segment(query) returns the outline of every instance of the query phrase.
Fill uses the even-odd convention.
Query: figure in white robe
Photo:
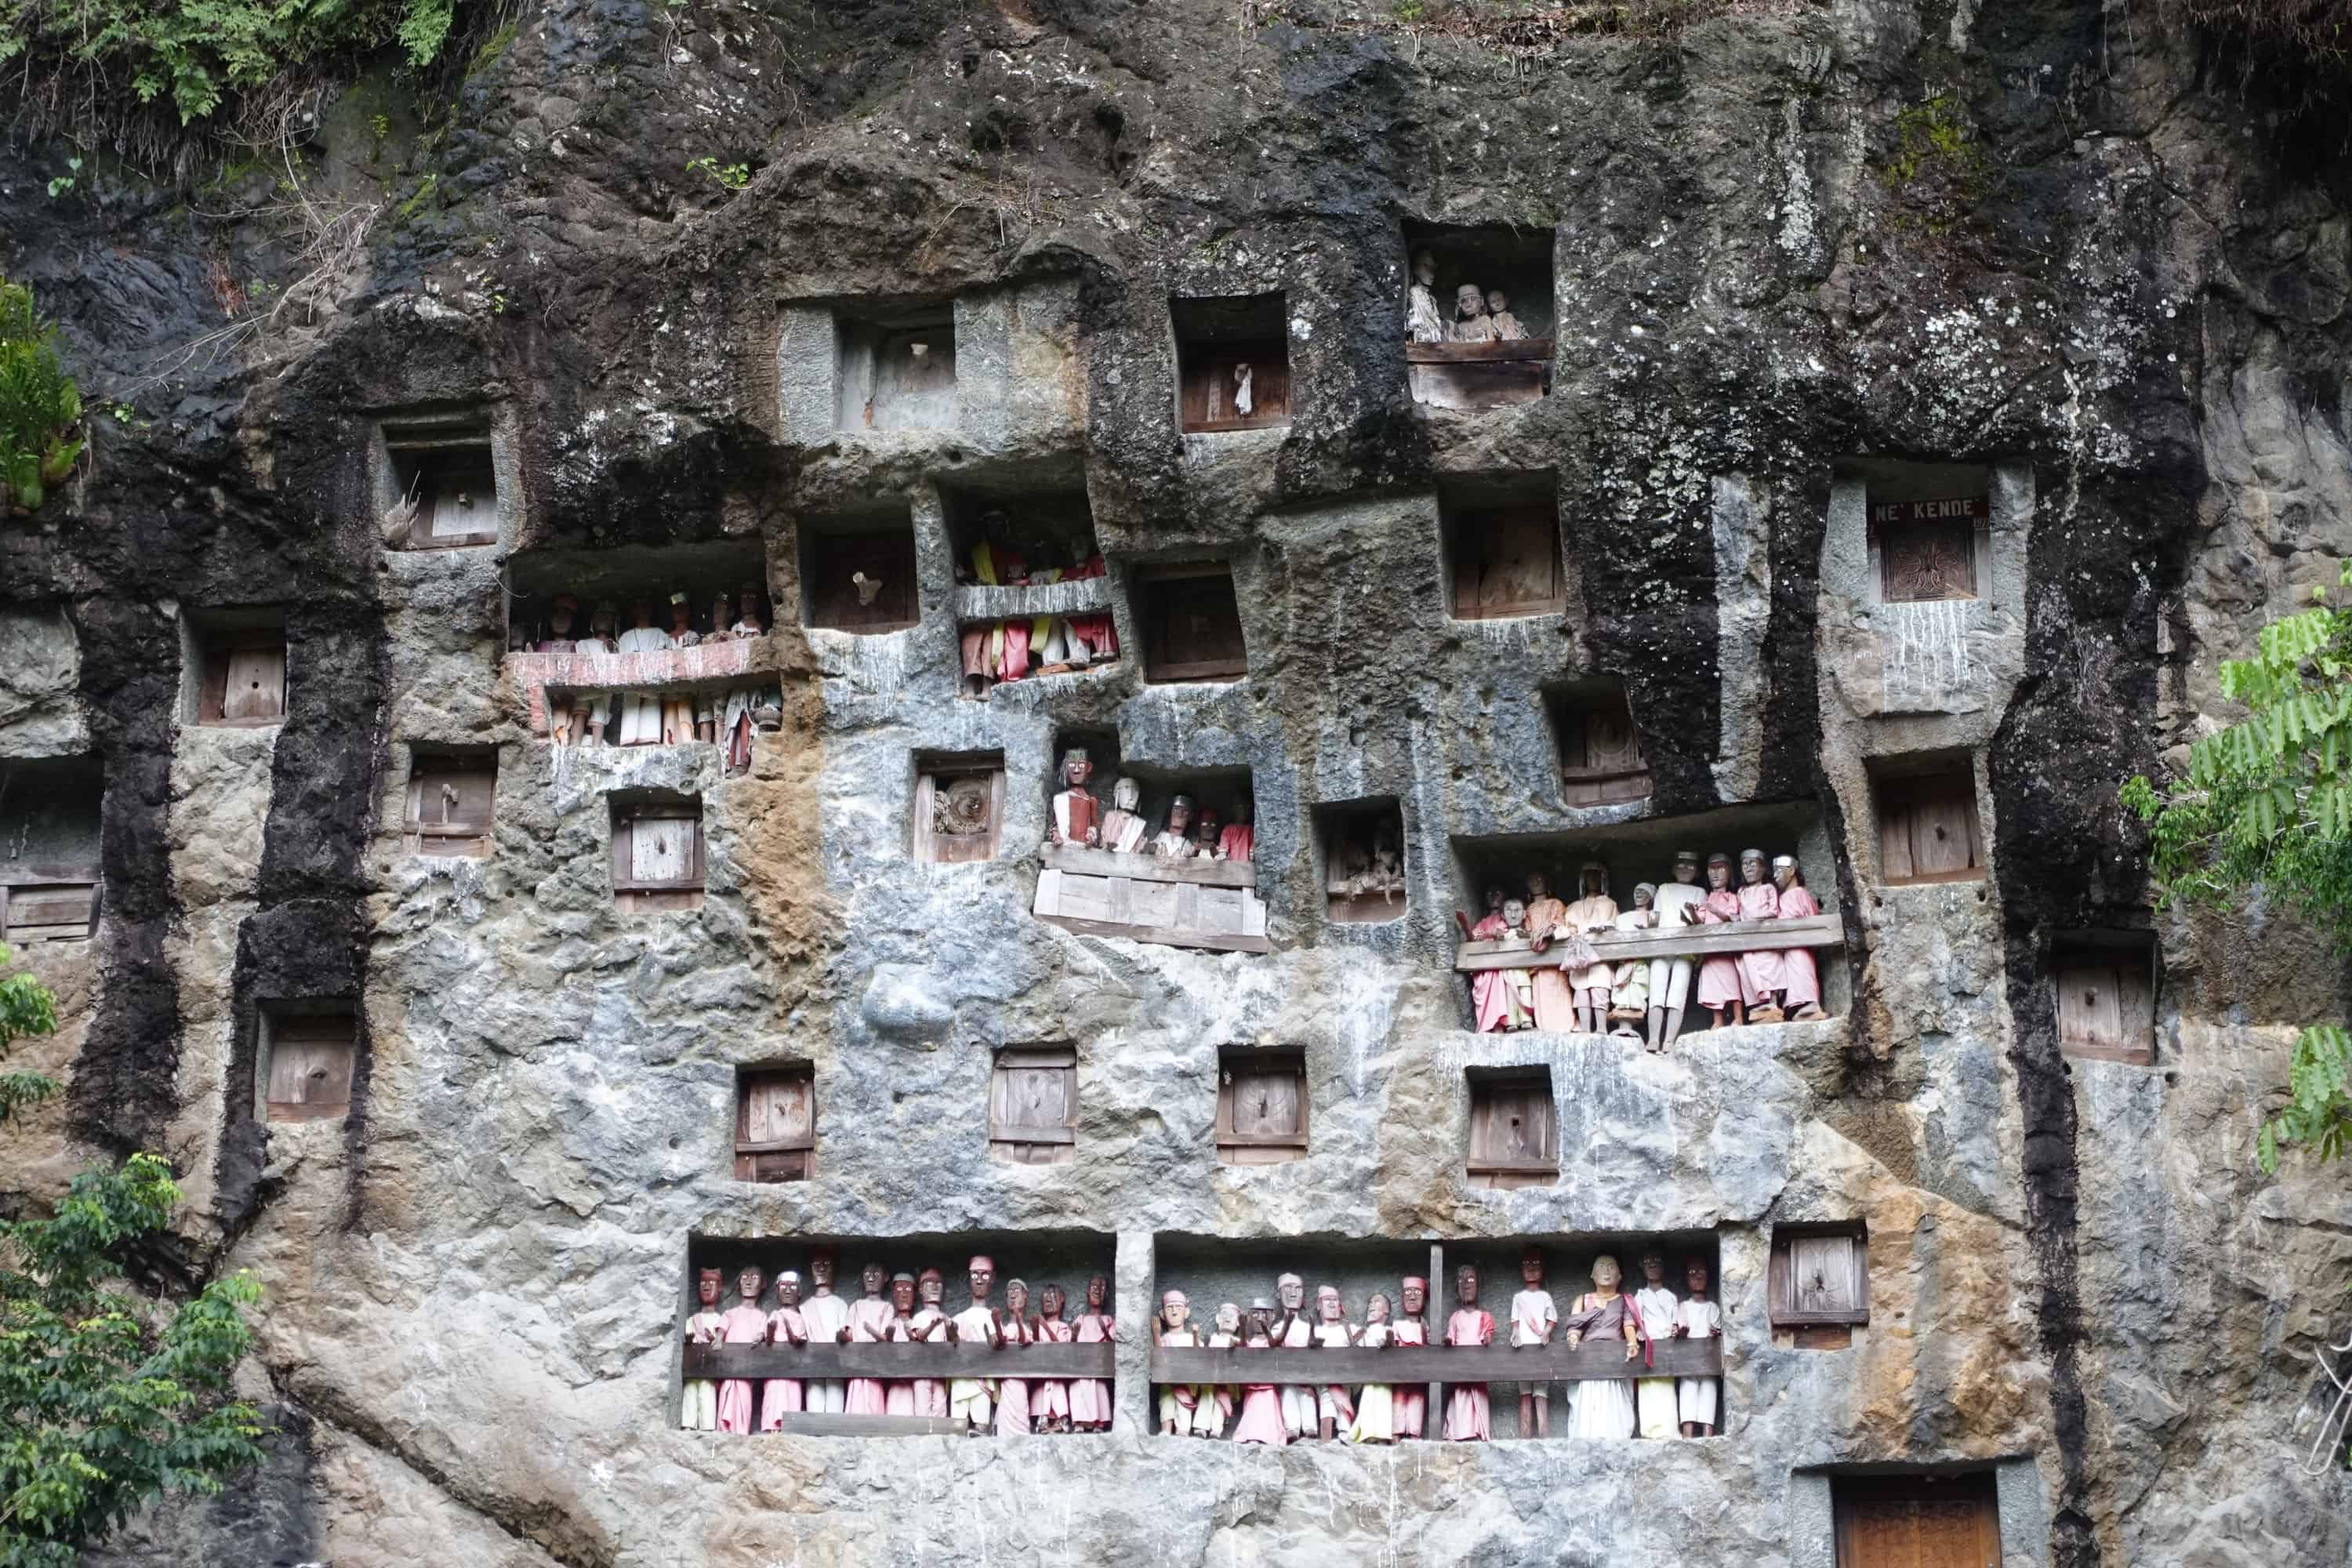
[[[1664,1258],[1654,1252],[1641,1259],[1646,1283],[1633,1297],[1644,1338],[1654,1343],[1672,1337],[1676,1321],[1677,1298],[1664,1282]],[[1636,1383],[1636,1401],[1640,1436],[1654,1439],[1670,1439],[1677,1436],[1675,1380],[1665,1377],[1643,1377]]]
[[[619,731],[615,743],[625,746],[660,743],[662,730],[662,710],[659,698],[650,693],[631,691],[621,694]],[[621,633],[615,651],[623,654],[667,650],[673,646],[669,635],[651,624],[651,605],[641,600],[632,605],[633,627]]]
[[[1131,854],[1139,851],[1146,836],[1149,823],[1140,813],[1140,784],[1133,778],[1120,777],[1113,784],[1114,807],[1102,818],[1100,830],[1102,848],[1114,853]]]
[[[1435,263],[1430,252],[1423,250],[1412,258],[1412,279],[1408,294],[1407,324],[1409,341],[1419,343],[1443,342],[1446,338],[1446,330],[1434,290]]]

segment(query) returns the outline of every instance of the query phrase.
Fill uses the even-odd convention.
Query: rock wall
[[[2345,474],[2346,184],[2273,79],[2241,80],[2221,42],[2122,7],[1740,6],[1623,34],[1461,6],[1413,19],[1314,3],[643,8],[557,2],[478,59],[429,137],[381,81],[341,94],[307,152],[320,197],[383,206],[327,307],[190,355],[229,301],[207,279],[292,276],[303,263],[230,176],[242,219],[207,217],[120,168],[51,203],[39,146],[0,161],[0,264],[60,316],[89,399],[122,398],[68,505],[0,527],[0,760],[94,754],[102,765],[102,915],[93,940],[36,949],[65,1027],[19,1056],[71,1091],[6,1134],[9,1201],[36,1202],[81,1163],[142,1145],[171,1154],[192,1200],[173,1269],[254,1268],[269,1291],[247,1386],[277,1414],[270,1465],[221,1500],[157,1510],[94,1562],[842,1565],[932,1556],[1189,1563],[1828,1562],[1836,1478],[1879,1467],[1993,1469],[2010,1565],[2352,1560],[2343,1473],[2305,1474],[2319,1346],[2340,1335],[2347,1214],[2338,1181],[2252,1162],[2295,1026],[2345,1005],[2340,966],[2274,913],[2163,922],[2154,1065],[2061,1052],[2049,969],[2060,932],[2149,924],[2142,858],[2114,790],[2177,751],[2218,702],[2210,666],[2352,550]],[[1505,1269],[1526,1237],[1569,1263],[1654,1237],[1714,1249],[1727,1315],[1727,1434],[1712,1441],[1239,1449],[1150,1436],[1140,1321],[1160,1287],[1239,1292],[1279,1258],[1360,1293],[1433,1240]],[[1113,1434],[1033,1439],[727,1437],[673,1430],[690,1260],[802,1266],[811,1236],[956,1268],[971,1234],[1030,1265],[1107,1268],[1127,1327]],[[1832,1020],[1693,1035],[1663,1058],[1585,1036],[1471,1034],[1452,916],[1518,845],[1644,866],[1766,836],[1796,847],[1847,942],[1827,954]],[[517,572],[725,541],[763,549],[784,724],[731,779],[707,747],[555,751],[500,661]],[[1160,770],[1248,770],[1271,953],[1211,953],[1069,932],[1031,916],[1054,758],[1075,738]],[[959,700],[953,498],[1084,487],[1127,660]],[[1486,413],[1427,413],[1405,395],[1406,225],[1549,230],[1558,351],[1549,396]],[[493,411],[502,527],[495,548],[387,552],[378,534],[380,416],[460,405]],[[1449,616],[1439,547],[1449,486],[1499,473],[1548,476],[1560,513],[1567,610],[1493,623]],[[1874,474],[1971,464],[1990,476],[1986,592],[1964,612],[1873,604],[1864,507]],[[837,430],[831,311],[872,301],[952,304],[959,417],[952,430]],[[1282,293],[1292,423],[1244,435],[1181,435],[1170,298]],[[913,523],[921,624],[880,637],[800,627],[803,521],[881,507]],[[1152,565],[1229,563],[1249,649],[1245,679],[1171,687],[1140,680],[1136,585]],[[1945,756],[1972,785],[1990,878],[1887,886],[1873,791],[1887,767]],[[1763,1302],[1775,1226],[1865,1222],[1872,1317],[1845,1350],[1799,1349]],[[292,676],[281,725],[223,730],[191,721],[185,631],[212,611],[282,606]],[[700,796],[709,868],[698,910],[623,915],[609,892],[610,798],[654,789]],[[1304,1050],[1313,1133],[1304,1160],[1242,1168],[1213,1155],[1218,1048],[1270,1042]],[[1469,1068],[1541,1065],[1560,1111],[1559,1182],[1491,1192],[1463,1176]],[[269,1009],[353,1002],[362,1047],[347,1119],[269,1123],[254,1108]],[[1622,681],[1654,779],[1646,805],[1566,806],[1548,694],[1596,677]],[[1075,1159],[1034,1166],[991,1156],[984,1108],[993,1047],[1051,1041],[1077,1050]],[[1317,808],[1375,796],[1402,806],[1409,910],[1386,925],[1326,923]],[[731,1179],[735,1070],[786,1057],[813,1064],[820,1114],[814,1179],[764,1186]],[[1001,753],[1007,778],[1001,857],[953,867],[908,858],[917,753]],[[406,854],[402,801],[417,747],[496,751],[496,842],[482,860]],[[687,168],[705,153],[759,165],[739,194]]]

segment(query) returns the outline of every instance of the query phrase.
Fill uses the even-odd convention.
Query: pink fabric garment
[[[1802,948],[1781,949],[1777,955],[1780,963],[1788,1008],[1792,1011],[1804,1005],[1821,1004],[1821,988],[1816,959],[1810,950]],[[1820,908],[1806,888],[1797,884],[1779,895],[1780,918],[1793,920],[1820,914]]]
[[[913,1415],[944,1419],[949,1415],[950,1404],[947,1384],[943,1380],[918,1378],[912,1384]]]
[[[1509,1018],[1509,1001],[1505,974],[1500,971],[1490,970],[1479,972],[1472,978],[1475,1032],[1497,1032]],[[1491,914],[1472,928],[1472,940],[1491,942],[1500,940],[1511,930],[1500,914]]]
[[[1486,1440],[1490,1436],[1488,1385],[1484,1384],[1447,1384],[1444,1436],[1449,1441]],[[1491,1344],[1495,1325],[1491,1313],[1479,1309],[1460,1308],[1449,1317],[1445,1338],[1447,1344],[1467,1346]]]
[[[887,1385],[885,1414],[892,1415],[913,1415],[918,1414],[914,1394],[915,1384],[909,1381],[892,1380]]]
[[[726,765],[730,772],[740,773],[748,769],[754,727],[751,715],[746,711],[739,715],[726,738],[727,751]]]
[[[1071,1417],[1075,1423],[1108,1424],[1112,1419],[1112,1391],[1110,1383],[1100,1379],[1076,1379],[1070,1385]],[[1097,1343],[1108,1342],[1115,1328],[1115,1320],[1107,1315],[1089,1313],[1076,1321],[1074,1337],[1076,1343]]]
[[[1777,950],[1759,949],[1740,953],[1738,961],[1744,1002],[1754,1007],[1767,994],[1780,990],[1784,984],[1780,956]],[[1777,920],[1780,911],[1777,889],[1769,882],[1742,886],[1737,894],[1741,921]]]
[[[1041,1379],[1032,1393],[1031,1416],[1034,1423],[1050,1419],[1067,1420],[1071,1414],[1068,1382],[1061,1379]],[[1068,1343],[1074,1341],[1075,1327],[1066,1320],[1042,1317],[1035,1321],[1038,1343]]]
[[[802,1379],[769,1379],[762,1384],[760,1429],[766,1432],[781,1430],[781,1415],[786,1412],[798,1413],[804,1409],[804,1392]],[[794,1333],[805,1338],[808,1331],[802,1315],[796,1308],[780,1308],[769,1316],[769,1342],[790,1347]]]
[[[1000,1382],[995,1410],[995,1430],[999,1436],[1028,1434],[1032,1428],[1030,1383],[1022,1378],[1004,1378]],[[1007,1313],[1003,1321],[1003,1331],[1007,1348],[1035,1343],[1037,1337],[1025,1321]]]
[[[1542,1032],[1570,1032],[1575,1028],[1572,991],[1567,975],[1555,966],[1548,965],[1532,970],[1534,1027]],[[1563,921],[1568,906],[1554,897],[1532,900],[1527,908],[1526,924],[1530,936],[1551,934],[1556,922]],[[1574,933],[1563,931],[1556,934],[1564,937]]]
[[[1002,627],[1003,653],[1002,666],[998,673],[999,679],[1008,681],[1023,679],[1028,674],[1032,626],[1029,620],[1005,622]]]
[[[1255,1443],[1277,1447],[1287,1446],[1288,1436],[1282,1413],[1279,1394],[1275,1384],[1251,1383],[1243,1385],[1243,1401],[1232,1440],[1236,1443]],[[1244,1349],[1271,1349],[1273,1341],[1263,1333],[1245,1338]]]
[[[724,1432],[749,1433],[753,1430],[755,1414],[752,1384],[747,1379],[728,1379],[720,1383],[718,1394],[718,1428]],[[719,1342],[730,1344],[756,1344],[766,1341],[768,1316],[756,1307],[740,1304],[723,1314]]]
[[[848,1314],[852,1342],[879,1342],[887,1338],[894,1315],[890,1304],[881,1298],[861,1298],[850,1303]],[[856,1415],[879,1415],[888,1413],[884,1381],[873,1378],[852,1378],[847,1381],[844,1412]]]
[[[1392,1384],[1393,1426],[1398,1438],[1423,1436],[1427,1401],[1426,1384]],[[1424,1325],[1418,1319],[1399,1319],[1393,1324],[1392,1338],[1395,1344],[1421,1346],[1427,1343]]]
[[[1229,861],[1248,862],[1254,856],[1254,826],[1236,824],[1225,826],[1221,833],[1219,842],[1219,854]]]
[[[1700,1006],[1719,1009],[1744,999],[1741,969],[1736,957],[1718,953],[1704,959],[1697,977],[1696,1000]],[[1697,906],[1701,924],[1730,923],[1741,918],[1738,897],[1728,889],[1712,890]]]

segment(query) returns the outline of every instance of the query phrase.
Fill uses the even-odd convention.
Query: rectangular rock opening
[[[194,679],[184,690],[184,710],[198,725],[222,727],[266,727],[282,723],[287,710],[290,676],[285,611],[277,605],[195,611],[183,620],[184,668]]]
[[[2153,1066],[2156,1054],[2157,951],[2153,931],[2113,930],[2063,932],[2053,942],[2050,969],[2061,1049],[2065,1055]]]
[[[872,300],[835,309],[835,427],[844,430],[952,430],[961,420],[956,375],[957,347],[952,301],[932,300]]]
[[[1568,602],[1554,475],[1548,471],[1465,476],[1441,480],[1438,491],[1444,596],[1450,616],[1459,620],[1491,619],[1563,613]]]
[[[995,1158],[1023,1164],[1066,1164],[1074,1162],[1078,1089],[1076,1051],[1068,1045],[1007,1046],[997,1050],[992,1059],[988,1120],[989,1152]]]
[[[615,792],[611,797],[611,882],[617,908],[625,914],[698,910],[703,902],[706,862],[700,797],[660,791]]]
[[[1220,1047],[1215,1125],[1218,1161],[1224,1165],[1250,1166],[1283,1163],[1305,1158],[1307,1152],[1310,1104],[1304,1049],[1296,1047],[1230,1045]]]
[[[688,1240],[677,1325],[678,1395],[670,1417],[689,1430],[846,1436],[926,1436],[982,1430],[1000,1435],[1108,1429],[1113,1411],[1116,1239],[1106,1233],[1056,1230],[934,1232],[880,1237],[820,1234],[775,1237],[691,1235]],[[1018,1342],[992,1349],[975,1331],[951,1344],[941,1321],[966,1312],[971,1304],[970,1261],[977,1256],[994,1264],[989,1301],[1008,1321],[1013,1281],[1026,1293]],[[777,1333],[778,1275],[787,1268],[799,1276],[798,1335]],[[1056,1295],[1060,1317],[1034,1332],[1029,1323],[1045,1317],[1047,1291]],[[998,1397],[978,1405],[981,1378],[1000,1379]],[[746,1268],[759,1270],[749,1301],[740,1294]],[[900,1318],[894,1297],[902,1289],[908,1311]],[[1099,1307],[1088,1309],[1089,1289],[1098,1290]],[[708,1274],[712,1300],[699,1299]],[[832,1287],[820,1295],[820,1268]]]
[[[1000,852],[1004,809],[1004,772],[1003,752],[918,752],[913,757],[916,775],[910,825],[910,858],[920,863],[950,864],[994,859]]]
[[[1776,1225],[1771,1232],[1767,1284],[1768,1318],[1777,1342],[1783,1349],[1833,1350],[1851,1346],[1853,1330],[1869,1322],[1870,1279],[1866,1227],[1859,1220]]]
[[[1090,562],[1099,575],[1099,551],[1081,464],[1074,463],[1025,465],[1019,479],[1008,480],[968,477],[940,487],[942,515],[955,563],[956,582],[962,585],[1013,588],[1086,576]]]
[[[1554,683],[1545,689],[1544,699],[1560,758],[1562,800],[1570,806],[1606,805],[1644,800],[1652,794],[1652,780],[1622,679],[1613,677],[1597,677]]]
[[[395,548],[419,550],[491,545],[499,542],[500,518],[491,421],[485,410],[467,409],[386,419],[378,426],[378,514],[387,521],[387,543]],[[391,525],[405,518],[406,528],[395,530]]]
[[[1879,880],[1888,886],[1929,884],[1985,879],[1989,873],[1989,858],[1980,829],[1973,758],[1965,752],[1935,752],[1905,757],[1873,759],[1867,764],[1878,831]]]
[[[1433,407],[1477,410],[1531,401],[1542,397],[1549,385],[1555,321],[1551,229],[1407,223],[1403,234],[1407,278],[1403,300],[1410,385],[1415,402]]]
[[[1905,1473],[1839,1474],[1830,1479],[1837,1568],[1909,1568],[1949,1564],[1961,1568],[2003,1563],[1996,1479],[1990,1468],[1958,1472],[1926,1470]]]
[[[1042,866],[1032,911],[1039,918],[1079,933],[1122,936],[1142,942],[1241,952],[1269,952],[1264,905],[1255,891],[1254,797],[1247,767],[1171,768],[1123,758],[1116,730],[1071,727],[1056,734],[1057,776],[1047,782],[1048,841],[1038,850]],[[1072,751],[1084,751],[1090,777],[1086,787],[1073,790],[1065,782]]]
[[[1990,590],[1991,468],[1981,465],[1855,459],[1839,466],[1841,476],[1864,482],[1869,590],[1875,603],[1906,603],[1979,598]]]
[[[1231,568],[1223,562],[1203,562],[1140,568],[1135,574],[1134,587],[1147,681],[1160,683],[1238,679],[1247,677],[1247,652]]]
[[[719,633],[740,637],[747,596],[762,629],[768,626],[768,580],[764,547],[756,538],[678,542],[659,547],[632,544],[594,551],[567,550],[532,552],[516,555],[507,563],[508,652],[572,651],[592,636],[610,644],[635,626],[640,607],[646,629],[669,636],[675,647],[672,595],[684,594],[685,622],[697,645]]]
[[[271,1123],[341,1119],[349,1113],[357,1064],[357,1026],[355,1012],[347,1005],[266,1004],[260,1011],[257,1082],[259,1087],[257,1117]]]
[[[407,854],[447,858],[488,858],[492,847],[499,755],[495,747],[415,747],[411,749],[411,773],[404,795],[404,849]]]
[[[1458,923],[1466,938],[1455,953],[1469,1027],[1484,1032],[1523,1030],[1575,1031],[1576,993],[1598,989],[1606,1004],[1604,1030],[1647,1038],[1650,1010],[1680,1008],[1683,1032],[1707,1027],[1718,1013],[1701,998],[1729,992],[1747,1012],[1748,990],[1772,983],[1784,1019],[1794,1021],[1810,1004],[1830,1018],[1843,1015],[1850,1000],[1843,928],[1835,904],[1835,858],[1816,803],[1794,802],[1734,806],[1685,816],[1650,817],[1558,832],[1454,837]],[[1580,919],[1601,925],[1585,932],[1594,963],[1562,972],[1559,944],[1534,951],[1535,924],[1566,927]],[[1693,925],[1683,921],[1679,906],[1705,904],[1712,856],[1718,854],[1736,917]],[[1742,852],[1752,847],[1763,855],[1761,883],[1743,895]],[[1586,866],[1596,866],[1602,904],[1580,911]],[[1651,886],[1654,921],[1635,918],[1637,886]],[[1774,858],[1791,858],[1790,889],[1777,888]],[[1523,908],[1517,927],[1491,906],[1513,900]],[[1689,882],[1677,882],[1678,858],[1686,849],[1696,857]]]
[[[1228,432],[1287,426],[1291,421],[1286,315],[1283,294],[1277,291],[1247,296],[1171,299],[1171,311],[1178,358],[1180,426],[1186,433]]]
[[[910,510],[902,503],[854,513],[803,517],[798,522],[803,625],[866,635],[894,632],[917,626],[920,616],[916,544]]]
[[[1472,1186],[1499,1189],[1556,1184],[1559,1170],[1559,1119],[1550,1070],[1546,1065],[1469,1068],[1465,1072],[1469,1110],[1465,1171]]]
[[[737,1068],[733,1174],[738,1181],[771,1183],[807,1180],[815,1173],[816,1110],[813,1064],[803,1060],[787,1060],[740,1067]]]
[[[1383,923],[1402,918],[1409,910],[1403,819],[1400,803],[1391,795],[1317,805],[1314,814],[1318,857],[1318,874],[1327,895],[1327,920],[1339,923]]]
[[[36,942],[86,940],[94,933],[100,910],[101,810],[104,779],[100,760],[93,756],[0,761],[0,941],[20,950]]]

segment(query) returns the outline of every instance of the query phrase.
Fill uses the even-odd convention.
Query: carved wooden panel
[[[404,823],[408,853],[441,857],[486,857],[489,852],[497,778],[495,756],[420,752],[415,756],[405,798]]]
[[[1548,1068],[1503,1076],[1483,1076],[1470,1080],[1470,1136],[1467,1171],[1474,1186],[1502,1187],[1549,1184],[1558,1177],[1557,1111]]]
[[[1186,432],[1215,432],[1286,426],[1291,420],[1286,342],[1276,340],[1188,345],[1182,354],[1181,397],[1181,426]],[[1237,405],[1241,384],[1235,371],[1245,364],[1249,369],[1250,412],[1243,413]]]
[[[1138,854],[1118,855],[1097,849],[1046,845],[1038,852],[1045,868],[1039,875],[1032,912],[1039,918],[1080,934],[1129,938],[1140,942],[1224,951],[1268,952],[1265,907],[1255,894],[1255,868],[1246,862],[1168,859]]]
[[[198,716],[201,723],[226,725],[267,725],[282,721],[286,703],[287,645],[282,630],[257,629],[215,634],[205,640],[200,654],[202,683]]]
[[[1833,1484],[1837,1568],[2002,1568],[1996,1489],[1988,1474],[1950,1477],[1839,1478]]]
[[[910,526],[864,532],[815,535],[810,542],[806,556],[808,625],[865,634],[890,632],[917,625],[919,618],[915,542]]]
[[[1881,598],[1887,602],[1914,602],[1978,597],[1978,535],[1988,521],[1988,500],[1979,497],[1873,504],[1870,527],[1880,557]]]
[[[1221,1054],[1215,1132],[1222,1163],[1250,1165],[1277,1163],[1304,1157],[1307,1144],[1308,1101],[1302,1053],[1237,1047]]]
[[[744,1072],[740,1076],[737,1114],[735,1174],[738,1180],[773,1182],[806,1179],[813,1173],[815,1113],[813,1069],[806,1066]]]
[[[1936,882],[1979,879],[1986,874],[1972,773],[1963,770],[1944,773],[1880,780],[1874,792],[1879,817],[1882,879],[1888,884]]]
[[[2053,978],[2060,1045],[2066,1054],[2146,1064],[2154,1062],[2154,994],[2151,949],[2145,945],[2062,947],[2054,957]]]
[[[1768,1269],[1768,1313],[1774,1327],[1805,1324],[1865,1324],[1869,1316],[1869,1277],[1866,1237],[1859,1231],[1822,1232],[1782,1229],[1775,1232]]]
[[[1233,581],[1228,568],[1219,565],[1162,571],[1141,579],[1146,679],[1158,682],[1235,679],[1247,674],[1246,648]]]
[[[1454,616],[1465,620],[1553,613],[1565,609],[1556,511],[1549,505],[1465,512],[1457,518],[1454,531]]]
[[[1074,1161],[1076,1097],[1075,1049],[1065,1047],[1008,1047],[996,1053],[989,1110],[989,1135],[992,1152],[1019,1163],[1063,1163]]]
[[[942,769],[923,772],[919,777],[913,803],[911,835],[913,858],[918,862],[955,863],[993,859],[1000,847],[1003,804],[1004,775],[1002,767],[971,770]]]
[[[268,1121],[285,1121],[340,1117],[348,1111],[355,1052],[355,1021],[349,1014],[273,1017],[264,1021],[269,1047],[265,1103]]]

